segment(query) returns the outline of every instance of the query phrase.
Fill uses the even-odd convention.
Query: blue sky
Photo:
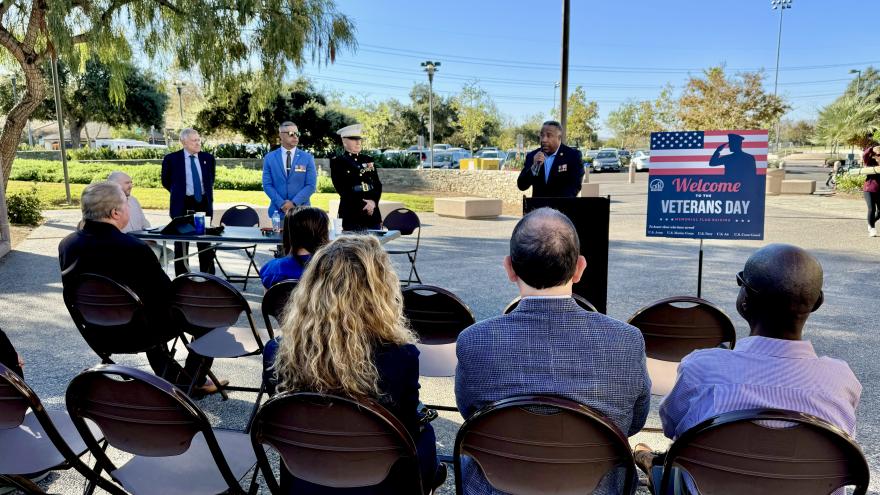
[[[554,82],[560,78],[561,1],[501,1],[337,0],[337,7],[357,24],[358,50],[339,54],[335,65],[327,67],[306,66],[301,73],[311,77],[318,87],[376,101],[394,97],[406,102],[413,83],[427,81],[418,63],[427,59],[443,62],[434,80],[435,91],[445,95],[457,93],[467,80],[475,80],[490,93],[503,114],[520,121],[536,113],[548,114],[554,102]],[[724,63],[730,71],[765,69],[765,85],[772,91],[776,54],[779,11],[772,10],[769,0],[712,1],[674,0],[663,2],[643,0],[615,1],[571,0],[571,22],[569,91],[582,84],[590,98],[598,101],[602,126],[607,115],[626,99],[653,99],[667,81],[680,89],[690,74],[699,74],[702,68]],[[860,16],[871,12],[874,0],[794,0],[792,9],[784,11],[779,89],[793,107],[787,118],[814,118],[817,110],[840,94],[853,76],[848,70],[880,65],[878,30],[856,24]]]

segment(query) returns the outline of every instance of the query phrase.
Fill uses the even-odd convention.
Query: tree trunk
[[[11,250],[11,237],[5,194],[5,179],[0,181],[0,259]]]
[[[70,118],[68,122],[68,128],[70,135],[71,143],[71,147],[73,150],[77,150],[81,147],[80,139],[83,126],[82,122],[75,118]]]
[[[22,133],[28,119],[44,98],[45,94],[45,88],[41,72],[36,63],[19,62],[24,73],[25,85],[23,95],[17,104],[9,111],[6,122],[0,135],[0,170],[2,178],[4,192],[10,176],[12,166]]]

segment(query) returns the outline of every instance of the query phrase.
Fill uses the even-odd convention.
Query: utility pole
[[[181,131],[184,127],[184,112],[183,107],[182,96],[183,82],[179,80],[175,80],[174,84],[177,90],[179,99],[179,105],[180,127]]]
[[[557,112],[558,111],[556,101],[557,103],[557,91],[560,86],[560,82],[556,81],[555,83],[554,81],[553,100],[553,106],[551,114],[551,118],[553,116],[553,112]]]
[[[857,101],[860,95],[860,86],[861,70],[852,69],[848,72],[851,74],[857,74],[857,82],[855,94],[854,96]],[[855,155],[854,154],[854,143],[851,147],[851,154]],[[854,161],[856,156],[853,156]]]
[[[567,100],[568,78],[569,56],[569,37],[570,15],[570,0],[563,0],[562,45],[561,75],[560,106],[560,122],[563,129],[562,141],[565,141],[565,132],[567,128]]]

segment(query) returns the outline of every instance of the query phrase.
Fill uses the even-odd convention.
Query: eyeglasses
[[[300,137],[301,136],[301,132],[297,131],[288,131],[283,133],[284,134],[286,134],[291,137],[296,136],[296,137]]]
[[[744,271],[740,271],[740,272],[736,274],[737,285],[740,287],[744,287],[748,290],[756,294],[760,294],[760,292],[752,287],[745,281],[744,276]]]

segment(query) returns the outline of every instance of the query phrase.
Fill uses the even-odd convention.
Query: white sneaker
[[[877,237],[877,232],[876,228],[873,228],[869,227],[868,230],[868,236],[871,237]]]

